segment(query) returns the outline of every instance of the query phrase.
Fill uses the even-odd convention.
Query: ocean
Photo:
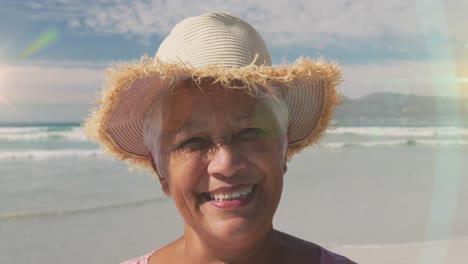
[[[468,237],[468,128],[456,127],[338,127],[328,131],[322,142],[294,157],[288,166],[283,196],[275,218],[276,228],[319,244],[333,246],[381,247],[422,244]],[[114,160],[97,145],[87,140],[78,124],[48,124],[22,125],[2,124],[0,130],[0,263],[22,262],[49,263],[117,263],[163,245],[182,234],[182,223],[170,199],[164,196],[157,181],[142,172],[129,172],[125,163]]]

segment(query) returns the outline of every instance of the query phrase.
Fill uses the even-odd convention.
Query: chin
[[[216,238],[218,241],[232,244],[233,243],[243,243],[255,240],[262,236],[266,232],[269,226],[264,224],[258,223],[253,223],[244,219],[228,219],[230,220],[225,220],[220,223],[213,223],[213,227],[209,229],[211,236]]]

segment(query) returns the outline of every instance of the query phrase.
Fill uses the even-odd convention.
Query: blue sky
[[[314,57],[319,55],[342,64],[345,81],[341,88],[343,95],[355,98],[375,92],[389,92],[468,97],[468,32],[465,27],[468,23],[466,16],[468,9],[468,0],[441,1],[437,0],[351,1],[318,1],[254,0],[221,1],[217,0],[195,1],[172,0],[96,1],[51,0],[37,1],[0,0],[0,103],[0,122],[14,122],[81,121],[103,80],[105,69],[111,61],[138,59],[142,54],[154,55],[160,43],[175,24],[186,17],[213,11],[222,11],[238,15],[256,27],[266,41],[274,64],[291,62],[301,55]],[[45,33],[54,31],[57,37],[46,46],[23,58],[20,56]]]

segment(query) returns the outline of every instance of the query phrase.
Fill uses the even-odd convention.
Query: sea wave
[[[459,137],[468,136],[468,128],[452,127],[338,127],[327,131],[327,134],[340,136],[345,135],[370,136],[377,137],[385,137],[424,138],[440,136],[449,137]],[[37,141],[41,140],[64,141],[73,141],[84,142],[88,141],[81,127],[77,126],[45,126],[43,127],[0,127],[0,141]]]
[[[69,210],[43,211],[20,211],[14,212],[0,213],[0,221],[12,221],[22,219],[26,219],[44,217],[57,217],[71,215],[90,213],[97,212],[101,212],[106,210],[122,208],[127,207],[137,206],[161,201],[168,200],[168,198],[164,196],[159,197],[141,200],[132,201],[121,203],[99,206]]]
[[[89,141],[84,134],[81,127],[56,127],[52,126],[50,127],[0,127],[0,140],[7,141],[21,141],[44,140],[56,140],[79,141]]]
[[[452,127],[338,127],[327,131],[327,134],[336,135],[342,135],[346,134],[351,135],[376,136],[384,136],[407,137],[423,137],[446,136],[468,136],[468,128]]]
[[[8,134],[25,133],[32,133],[36,132],[47,131],[47,127],[0,127],[0,135]]]
[[[468,146],[468,140],[435,140],[413,139],[407,139],[405,140],[394,140],[372,141],[360,141],[338,142],[330,142],[322,143],[318,146],[326,148],[335,148],[358,147],[374,147],[385,146],[389,147],[400,146],[432,146],[436,147],[463,146]]]
[[[322,142],[317,146],[321,148],[333,148],[337,149],[342,148],[351,148],[362,147],[366,148],[379,147],[415,147],[419,146],[440,147],[461,147],[468,146],[468,140],[436,140],[414,139],[407,139],[403,140],[392,140],[370,141],[354,141]],[[99,149],[63,149],[59,150],[2,150],[0,153],[0,160],[47,160],[72,157],[77,158],[109,158],[112,156]]]
[[[66,150],[35,150],[19,151],[15,150],[11,151],[4,151],[0,152],[0,160],[14,160],[21,159],[40,160],[44,160],[60,158],[67,157],[76,157],[80,158],[91,157],[108,157],[103,151],[99,150],[93,150],[71,149]]]

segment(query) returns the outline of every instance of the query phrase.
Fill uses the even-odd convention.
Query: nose
[[[241,153],[237,150],[231,147],[225,146],[220,146],[215,149],[208,166],[208,172],[211,176],[220,177],[228,177],[234,175],[238,172],[246,168],[246,162],[244,158]]]

